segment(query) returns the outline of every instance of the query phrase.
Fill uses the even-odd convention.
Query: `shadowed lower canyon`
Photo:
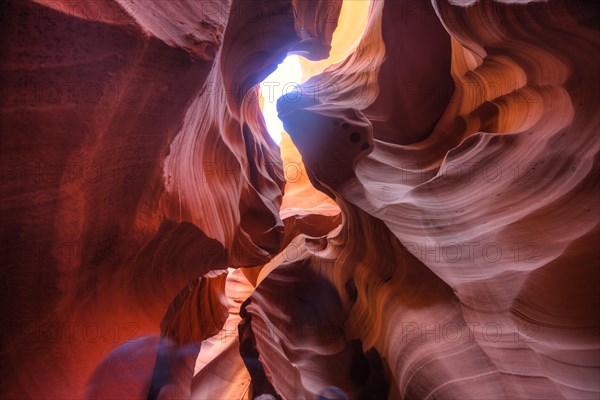
[[[0,399],[194,399],[211,400],[276,399],[599,399],[600,393],[600,135],[599,9],[595,1],[418,0],[1,0],[0,187]],[[285,132],[279,145],[267,133],[258,85],[290,54],[314,64],[335,56],[337,61],[316,69],[276,104]],[[352,41],[349,34],[360,22],[361,32]]]

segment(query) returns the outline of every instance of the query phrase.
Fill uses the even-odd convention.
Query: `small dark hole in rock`
[[[347,123],[343,123],[342,126],[343,129],[345,130],[349,129],[350,125]]]
[[[369,144],[368,143],[364,143],[361,147],[361,150],[367,150],[369,148]]]
[[[350,138],[351,142],[356,143],[360,142],[361,136],[359,133],[355,132],[354,132],[350,135]]]

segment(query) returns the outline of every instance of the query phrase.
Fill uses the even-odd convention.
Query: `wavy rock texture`
[[[287,399],[345,398],[400,399],[597,398],[600,394],[599,151],[598,10],[591,2],[558,0],[546,2],[373,0],[363,36],[348,57],[303,83],[296,102],[280,99],[278,109],[287,132],[279,149],[268,136],[260,110],[257,85],[291,52],[315,61],[329,58],[339,15],[341,33],[354,23],[340,0],[208,1],[111,0],[105,2],[27,0],[2,2],[1,115],[2,200],[1,393],[2,398],[161,398],[244,399],[266,395]]]
[[[407,2],[375,3],[370,21],[380,18],[386,57],[373,53],[379,25],[366,34],[361,47],[344,63],[316,77],[302,88],[310,100],[310,88],[336,81],[343,90],[322,95],[326,100],[308,105],[280,103],[282,118],[312,172],[315,184],[324,186],[351,209],[357,207],[384,223],[389,232],[365,235],[378,243],[391,232],[403,248],[393,251],[399,259],[386,275],[383,261],[369,261],[368,244],[365,264],[376,265],[383,276],[363,277],[357,265],[352,282],[357,286],[357,302],[351,309],[347,332],[363,340],[363,347],[375,346],[387,361],[400,398],[593,398],[598,396],[598,244],[598,119],[592,110],[598,102],[598,83],[585,61],[597,56],[598,32],[588,30],[585,18],[595,15],[591,7],[561,3],[518,5],[482,2],[467,6],[435,1],[436,14]],[[333,156],[354,162],[353,174],[342,164],[334,173],[320,156],[340,148],[343,142],[359,144],[367,155],[354,148]],[[330,137],[329,149],[317,148],[304,129],[316,121]],[[407,281],[405,268],[416,269],[415,262],[435,273],[425,285]],[[345,247],[335,255],[344,262],[336,268],[349,269]],[[442,61],[425,65],[445,53],[451,60],[450,71]],[[397,29],[389,27],[391,14],[407,24]],[[413,51],[418,42],[421,57],[401,58]],[[364,82],[361,92],[351,85],[343,86],[345,81]],[[444,47],[440,20],[450,34]],[[332,275],[340,294],[345,280]],[[394,117],[417,114],[407,122]],[[401,299],[409,289],[416,292],[409,299]],[[365,118],[370,122],[373,132],[364,129]],[[468,21],[491,21],[483,27]],[[373,57],[378,61],[379,70],[372,71]],[[339,104],[354,105],[354,114]],[[389,106],[397,112],[392,119],[388,115]],[[439,293],[440,299],[432,298],[432,290]],[[348,237],[360,230],[349,228]],[[371,76],[378,74],[377,86]]]

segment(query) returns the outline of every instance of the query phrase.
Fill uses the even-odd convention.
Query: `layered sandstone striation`
[[[286,399],[314,399],[327,390],[355,399],[538,398],[597,398],[600,392],[599,149],[598,10],[591,2],[554,0],[548,2],[372,0],[364,32],[350,54],[301,85],[294,102],[281,98],[277,107],[287,132],[280,147],[269,138],[261,112],[257,85],[291,52],[319,61],[329,57],[336,27],[342,31],[354,22],[341,0],[204,1],[114,0],[104,2],[82,1],[2,1],[1,202],[2,279],[1,394],[2,398],[182,398],[215,399],[251,398],[266,394]]]

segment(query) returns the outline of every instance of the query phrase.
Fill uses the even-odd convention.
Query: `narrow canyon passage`
[[[600,149],[599,10],[592,1],[415,0],[5,0],[0,3],[2,56],[0,60],[0,156],[1,162],[0,399],[196,399],[201,400],[450,399],[597,399],[600,395]]]

